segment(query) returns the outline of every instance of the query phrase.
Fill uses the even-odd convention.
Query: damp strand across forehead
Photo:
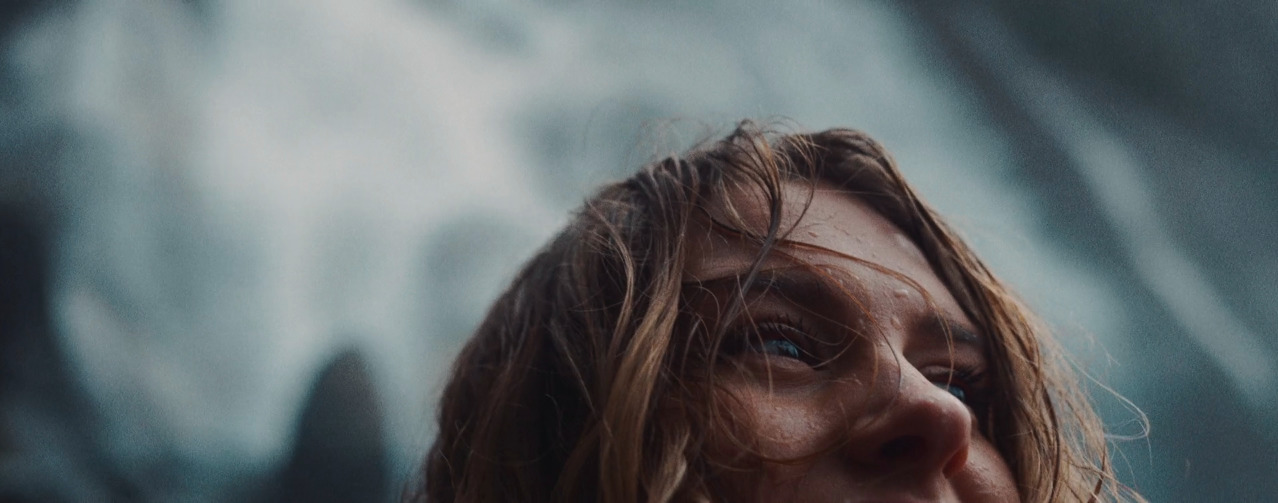
[[[886,320],[876,320],[872,315],[867,316],[864,300],[869,293],[857,275],[829,267],[812,267],[799,264],[781,267],[764,267],[753,283],[747,285],[742,275],[731,275],[712,279],[685,283],[685,291],[691,292],[693,297],[711,295],[722,305],[723,299],[738,298],[747,306],[760,299],[771,298],[797,306],[804,311],[819,316],[827,316],[820,313],[847,312],[853,313],[844,320],[826,319],[848,333],[862,336],[880,329],[879,323],[886,323],[894,330],[910,329],[936,337],[940,343],[970,347],[981,354],[987,353],[988,339],[967,322],[928,306],[929,313],[915,321],[920,326],[904,327],[901,316],[893,316]],[[892,291],[890,296],[898,299],[926,299],[927,295],[902,287]]]
[[[856,267],[847,267],[832,276],[846,280],[900,282],[895,289],[917,292],[929,303],[935,300],[927,291],[948,291],[950,287],[931,274],[916,279],[902,274],[901,270],[912,268],[931,269],[931,265],[918,246],[894,224],[850,191],[839,189],[822,182],[786,180],[768,197],[762,197],[762,190],[752,191],[741,188],[723,196],[707,210],[705,219],[692,221],[684,282],[707,280],[719,275],[734,274],[741,270],[779,268],[796,264],[828,269],[833,259],[844,259],[856,263]],[[730,223],[716,220],[717,209],[735,201],[734,213],[741,218]],[[859,208],[850,218],[835,216],[840,204],[850,204]],[[939,308],[967,313],[946,294]],[[779,239],[769,240],[759,233],[768,228],[775,229]],[[852,292],[865,286],[844,281],[844,288]],[[765,208],[778,206],[783,210],[774,215]],[[713,255],[716,260],[703,260]]]

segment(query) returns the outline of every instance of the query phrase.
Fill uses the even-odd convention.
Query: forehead
[[[781,185],[782,208],[778,233],[786,243],[780,246],[783,253],[774,253],[765,259],[764,268],[792,266],[796,263],[838,269],[846,276],[859,280],[861,287],[871,290],[902,287],[900,276],[907,278],[931,296],[941,310],[956,313],[962,312],[953,297],[933,271],[921,251],[907,235],[863,200],[846,191],[827,184],[787,181]],[[757,258],[759,247],[756,240],[718,229],[706,220],[692,226],[689,236],[690,251],[684,272],[685,282],[704,282],[745,274]],[[707,213],[718,222],[758,235],[765,234],[771,221],[769,203],[761,191],[740,189],[726,194],[724,200],[712,202]]]
[[[930,270],[925,257],[905,233],[863,201],[844,190],[823,183],[813,184],[797,181],[786,181],[781,184],[782,207],[778,234],[784,240],[796,246],[787,247],[787,252],[801,257],[827,255],[822,250],[859,258],[902,273],[920,268]],[[757,257],[758,242],[734,233],[716,229],[708,221],[700,220],[692,226],[689,243],[691,250],[685,276],[692,281],[703,281],[730,274],[736,270],[749,267]],[[766,234],[771,222],[771,206],[762,191],[739,189],[729,192],[723,199],[710,202],[707,214],[717,222],[756,235]]]

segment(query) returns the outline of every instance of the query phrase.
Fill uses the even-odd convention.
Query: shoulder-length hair
[[[786,135],[768,133],[745,121],[726,138],[653,163],[629,179],[606,186],[586,202],[564,230],[530,260],[496,302],[456,360],[438,409],[438,435],[424,463],[423,481],[410,498],[432,502],[559,501],[653,502],[713,499],[716,464],[706,458],[706,438],[729,427],[732,419],[715,400],[705,367],[715,360],[723,335],[688,319],[682,293],[690,223],[707,215],[707,206],[746,186],[767,197],[772,223],[767,232],[750,236],[760,245],[753,273],[784,237],[781,229],[781,184],[789,180],[827,183],[856,195],[901,229],[915,243],[968,316],[990,337],[990,372],[996,386],[986,433],[1012,469],[1023,501],[1114,501],[1140,498],[1115,480],[1101,425],[1071,369],[1045,328],[902,177],[889,153],[865,134],[845,129]]]

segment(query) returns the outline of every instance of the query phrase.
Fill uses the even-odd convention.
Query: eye
[[[966,389],[962,386],[951,382],[935,382],[934,384],[938,387],[948,392],[957,398],[965,404],[969,403]]]
[[[749,325],[737,331],[733,337],[739,340],[736,353],[745,355],[755,354],[794,360],[815,368],[819,366],[820,359],[810,347],[811,339],[806,329],[797,322],[786,318],[772,321],[765,321]]]
[[[984,373],[974,369],[962,368],[954,368],[932,378],[933,384],[951,394],[970,407],[975,408],[979,402],[983,402],[987,392]]]

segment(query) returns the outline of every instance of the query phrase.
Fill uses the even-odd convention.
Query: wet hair
[[[723,347],[724,332],[688,314],[685,269],[689,251],[688,235],[698,219],[710,219],[719,231],[744,235],[759,245],[755,263],[743,280],[742,293],[758,278],[763,259],[787,244],[782,226],[781,184],[792,180],[826,184],[850,192],[894,224],[915,243],[954,298],[989,341],[989,374],[994,384],[985,431],[1012,471],[1023,501],[1140,501],[1140,497],[1120,484],[1113,474],[1103,429],[1062,350],[1028,308],[1010,292],[908,184],[885,149],[863,133],[842,128],[807,134],[776,134],[744,121],[727,137],[650,164],[630,178],[602,188],[584,204],[564,230],[529,261],[490,310],[456,360],[438,409],[438,434],[410,500],[434,502],[545,501],[603,501],[610,502],[712,500],[719,496],[715,477],[731,463],[710,459],[706,439],[732,429],[733,415],[714,391],[712,367]],[[745,189],[766,198],[771,220],[765,232],[749,231],[738,219],[711,217],[708,209]],[[741,315],[743,294],[729,301],[728,316]]]

